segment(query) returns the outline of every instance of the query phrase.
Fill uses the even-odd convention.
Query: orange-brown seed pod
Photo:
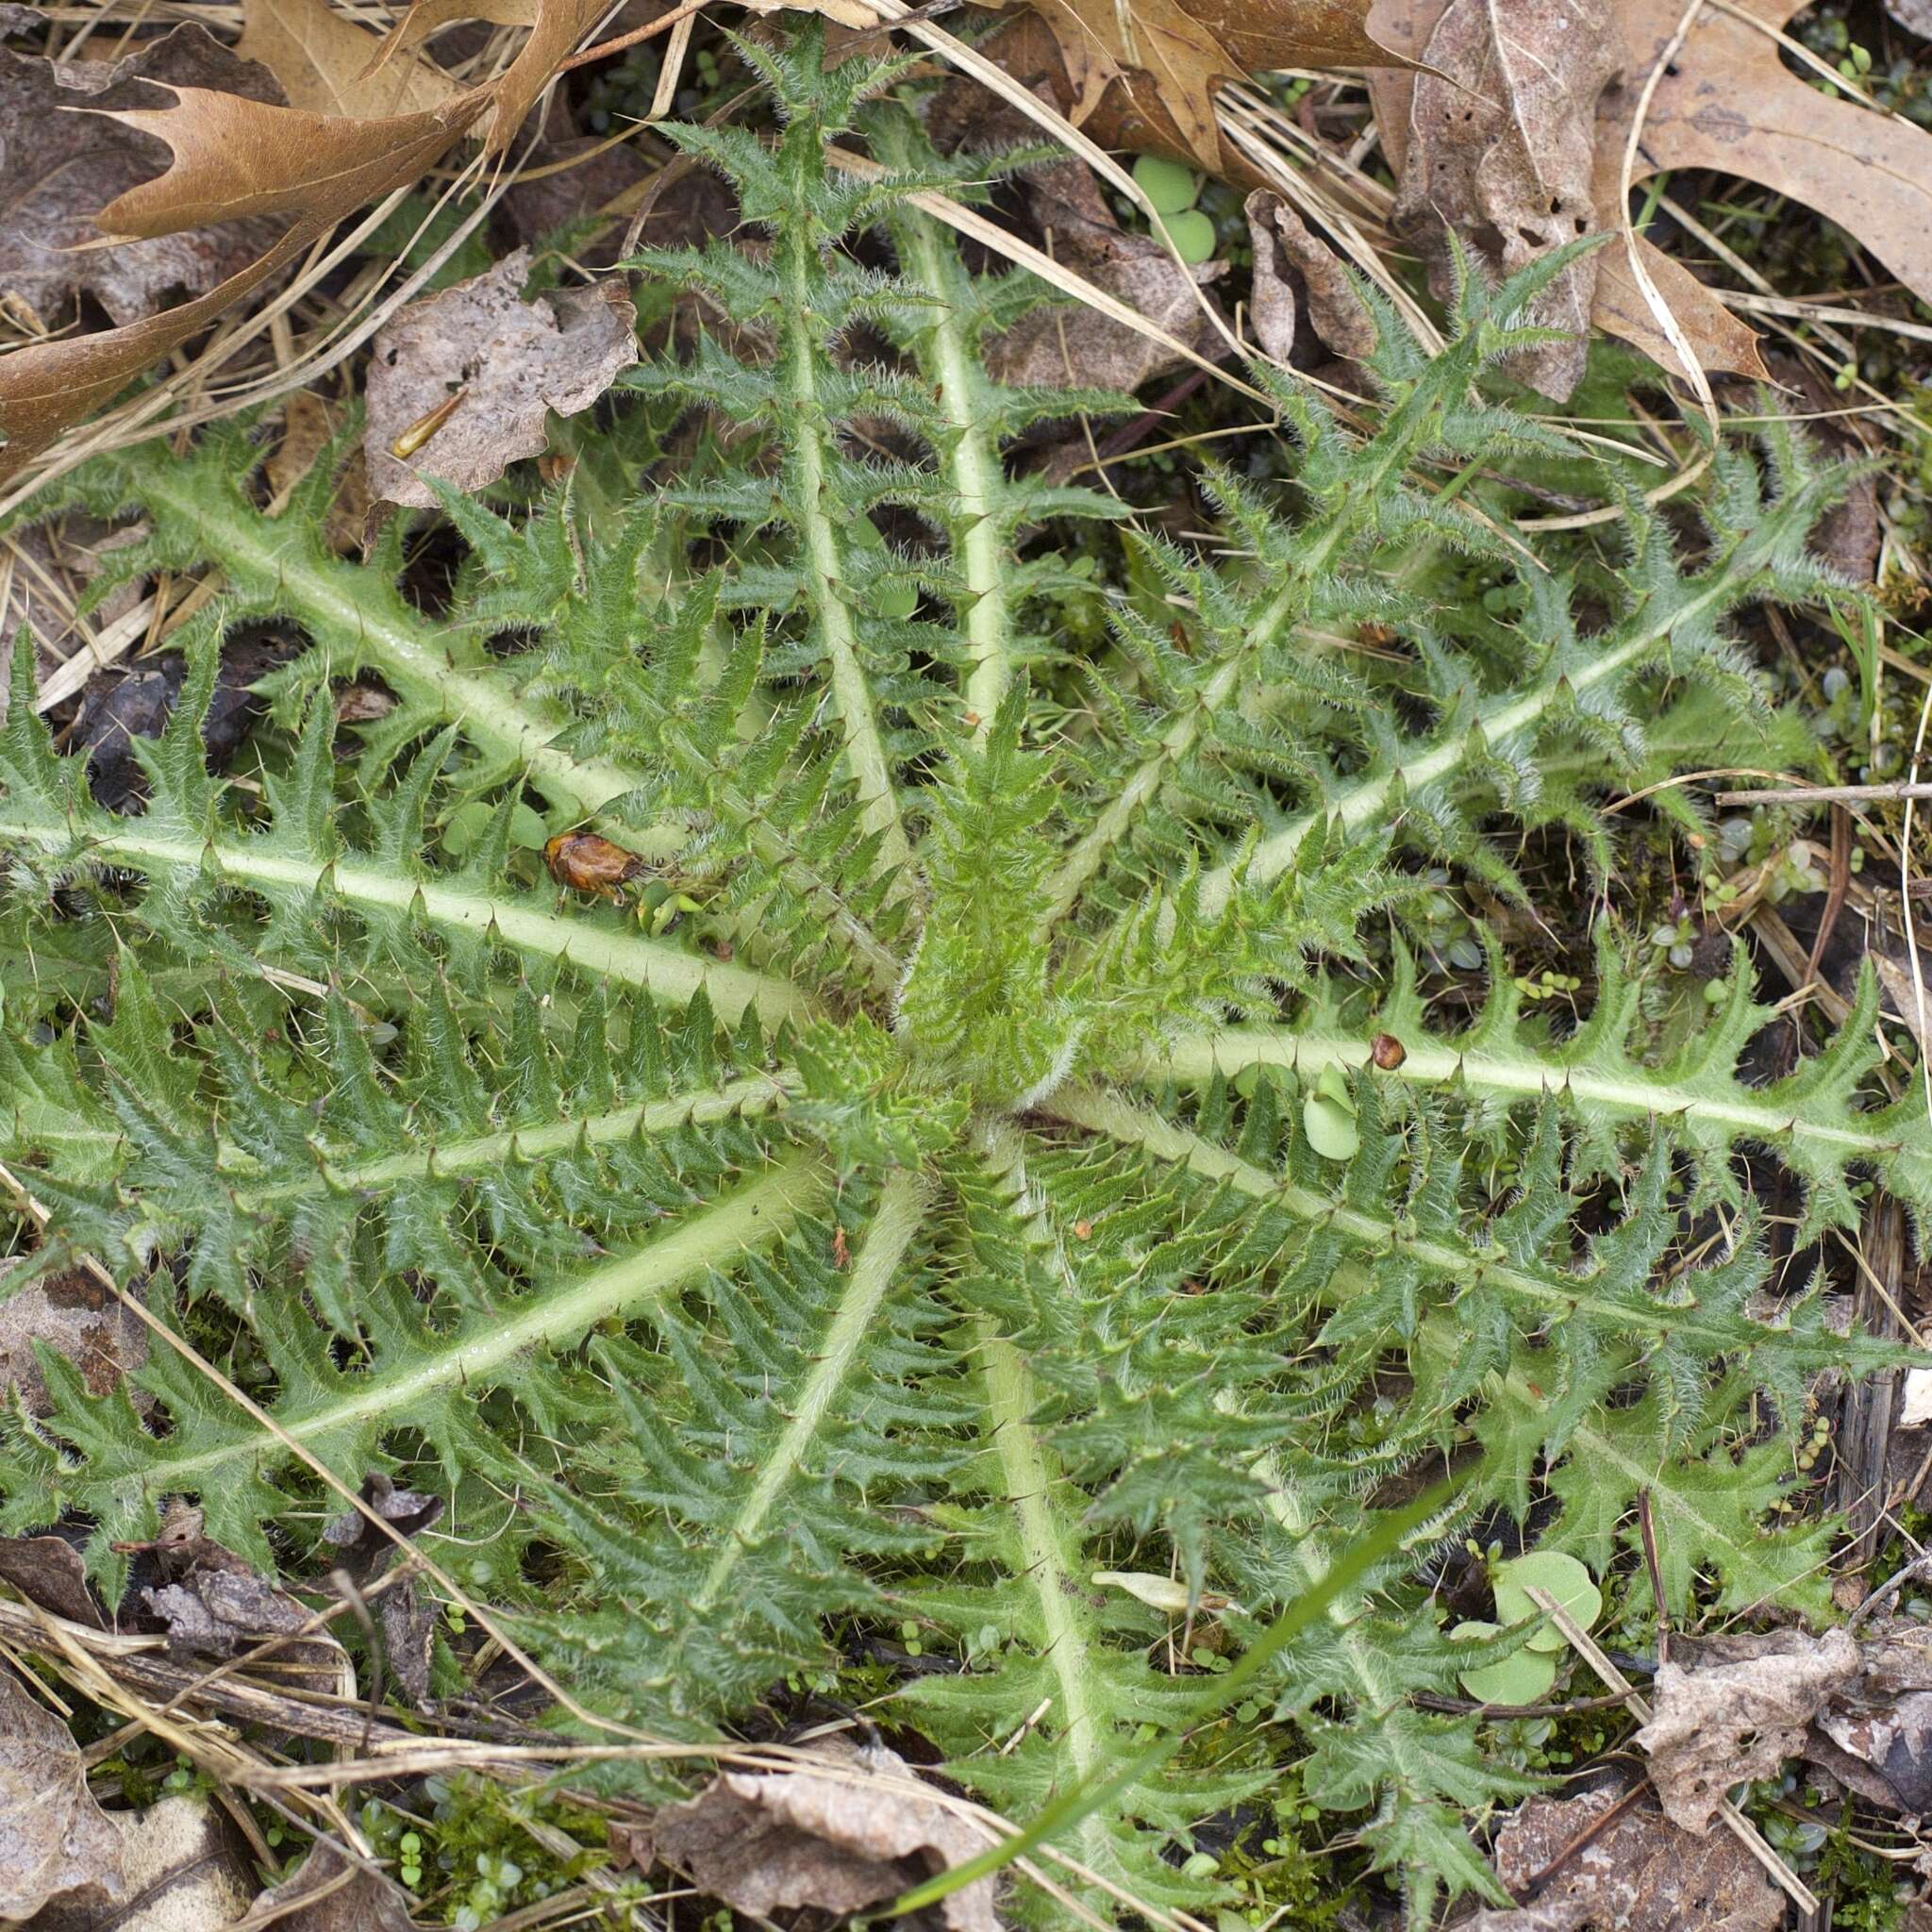
[[[621,886],[643,874],[647,868],[638,857],[597,834],[573,831],[551,838],[544,846],[544,858],[550,873],[558,884],[572,890],[618,898]]]
[[[1371,1057],[1374,1066],[1383,1071],[1392,1071],[1400,1067],[1407,1058],[1406,1049],[1396,1038],[1387,1033],[1380,1033],[1375,1036],[1371,1045]]]

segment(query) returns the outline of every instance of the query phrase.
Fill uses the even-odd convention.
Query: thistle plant
[[[975,198],[1008,159],[931,151],[903,68],[853,58],[826,72],[815,29],[741,49],[774,92],[780,130],[670,129],[728,180],[761,243],[653,253],[636,267],[702,295],[711,332],[631,375],[635,423],[702,427],[615,509],[559,486],[522,511],[450,497],[465,556],[448,609],[428,616],[402,594],[399,533],[353,564],[321,547],[326,463],[277,518],[257,508],[245,430],[103,457],[71,479],[72,500],[148,522],[113,568],[220,571],[138,814],[110,814],[39,723],[23,649],[0,749],[8,956],[75,962],[74,974],[8,974],[0,1140],[48,1220],[34,1266],[90,1253],[189,1336],[223,1335],[274,1436],[166,1350],[106,1394],[49,1354],[50,1412],[13,1411],[0,1447],[0,1526],[82,1519],[104,1588],[169,1497],[196,1497],[210,1534],[264,1566],[315,1541],[316,1498],[287,1440],[353,1483],[379,1467],[451,1499],[452,1564],[589,1707],[683,1738],[743,1724],[778,1683],[829,1687],[870,1635],[942,1664],[890,1683],[889,1711],[938,1740],[953,1776],[1021,1822],[1116,1773],[1147,1724],[1185,1740],[1056,1840],[1091,1911],[1207,1912],[1229,1891],[1190,1836],[1209,1815],[1297,1783],[1427,1920],[1447,1894],[1499,1895],[1471,1828],[1534,1783],[1472,1716],[1428,1712],[1467,1667],[1424,1574],[1474,1524],[1527,1524],[1618,1590],[1646,1492],[1670,1609],[1821,1607],[1829,1524],[1778,1526],[1790,1455],[1750,1419],[1794,1415],[1812,1377],[1890,1358],[1827,1329],[1814,1294],[1774,1300],[1740,1157],[1777,1159],[1802,1187],[1807,1230],[1849,1224],[1869,1185],[1932,1206],[1932,1141],[1921,1096],[1874,1090],[1869,983],[1833,1047],[1768,1087],[1740,1071],[1765,1016],[1742,958],[1695,1037],[1660,1060],[1612,945],[1581,1024],[1555,1033],[1495,960],[1491,998],[1460,1031],[1431,1018],[1405,941],[1423,861],[1521,899],[1523,836],[1566,837],[1601,876],[1614,852],[1603,795],[1669,775],[1672,706],[1758,733],[1780,728],[1724,620],[1742,604],[1828,594],[1805,536],[1839,485],[1785,430],[1720,451],[1695,546],[1634,502],[1613,551],[1529,558],[1450,483],[1500,451],[1548,455],[1553,433],[1480,399],[1484,371],[1547,335],[1524,320],[1562,255],[1494,290],[1464,279],[1447,349],[1427,358],[1382,311],[1372,417],[1346,425],[1278,371],[1257,369],[1296,450],[1289,490],[1206,468],[1228,557],[1124,529],[1110,495],[1030,482],[1008,445],[1049,419],[1118,400],[1000,386],[985,347],[1049,291],[969,268],[916,191]],[[198,736],[224,625],[271,615],[307,636],[250,769],[210,775]],[[1241,1710],[1204,1717],[1203,1688],[1357,1548],[1413,1477],[1450,1459],[1457,1494],[1271,1659]],[[560,890],[534,851],[529,818],[613,841],[670,890],[643,908]],[[1058,635],[1075,531],[1132,555],[1099,648]],[[378,680],[394,705],[344,756],[332,687]],[[1497,611],[1443,600],[1441,559],[1478,558],[1507,587]],[[1366,625],[1401,642],[1392,666],[1339,648]],[[841,172],[837,143],[861,142],[884,172]]]

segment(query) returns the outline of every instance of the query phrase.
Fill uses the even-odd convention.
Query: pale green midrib
[[[415,1407],[444,1389],[480,1386],[519,1353],[579,1334],[705,1271],[718,1268],[786,1229],[825,1181],[816,1155],[799,1153],[689,1216],[636,1252],[586,1273],[572,1289],[510,1308],[499,1322],[479,1324],[433,1356],[391,1378],[374,1373],[367,1387],[301,1415],[274,1417],[282,1431],[301,1442],[386,1417],[406,1425]],[[231,1462],[274,1454],[269,1439],[254,1438],[169,1461],[150,1474],[172,1486]]]
[[[187,470],[163,462],[142,470],[142,494],[161,501],[208,532],[215,559],[279,581],[293,613],[313,612],[357,641],[358,656],[396,686],[399,694],[458,724],[473,741],[525,773],[551,804],[589,816],[611,799],[638,789],[638,777],[604,761],[577,759],[551,743],[567,722],[508,697],[491,675],[457,668],[433,640],[395,622],[392,613],[372,612],[347,590],[351,566],[291,560],[278,552],[250,520],[222,520],[217,530],[209,530],[204,503],[184,485]]]
[[[1005,481],[999,461],[985,433],[978,407],[987,386],[982,371],[968,349],[948,288],[964,274],[955,256],[949,265],[936,222],[909,209],[905,223],[911,235],[916,272],[941,297],[932,314],[931,332],[940,376],[940,401],[954,432],[954,447],[946,455],[958,505],[956,520],[967,523],[960,545],[962,571],[971,601],[963,620],[972,663],[965,692],[967,709],[976,715],[975,736],[983,740],[1010,683],[1013,670],[1004,570],[1004,534],[997,510],[995,484]]]
[[[1696,1335],[1702,1331],[1695,1307],[1678,1306],[1647,1310],[1622,1301],[1603,1302],[1591,1292],[1587,1279],[1541,1276],[1507,1262],[1495,1251],[1448,1245],[1406,1233],[1395,1224],[1280,1178],[1200,1137],[1105,1091],[1069,1087],[1043,1103],[1041,1110],[1061,1121],[1139,1147],[1210,1179],[1225,1181],[1252,1198],[1271,1202],[1304,1223],[1332,1226],[1368,1243],[1406,1253],[1455,1282],[1459,1294],[1477,1284],[1469,1274],[1473,1263],[1480,1279],[1559,1311],[1593,1310],[1604,1320],[1670,1335]],[[1729,1341],[1727,1330],[1711,1339]]]
[[[1283,630],[1296,623],[1335,553],[1355,534],[1361,514],[1372,514],[1382,486],[1407,458],[1408,440],[1391,437],[1380,460],[1366,477],[1344,486],[1345,508],[1333,516],[1307,558],[1299,560],[1247,638],[1201,691],[1193,708],[1169,726],[1157,748],[1134,772],[1124,788],[1070,853],[1048,888],[1048,906],[1041,926],[1042,936],[1068,915],[1136,813],[1195,746],[1207,721],[1236,693],[1248,669]],[[1227,897],[1224,889],[1210,908],[1204,893],[1203,911],[1211,918]]]
[[[1039,1400],[1026,1357],[988,1315],[974,1322],[987,1401],[987,1421],[1006,1495],[1015,1513],[1025,1578],[1040,1607],[1045,1640],[1045,1659],[1058,1692],[1060,1740],[1074,1771],[1070,1789],[1083,1786],[1105,1762],[1103,1714],[1093,1697],[1088,1637],[1074,1610],[1084,1600],[1084,1580],[1070,1573],[1051,1494],[1057,1474],[1030,1419]],[[982,1150],[990,1167],[1004,1178],[1024,1177],[1022,1143],[1011,1128],[995,1128],[982,1134]],[[1109,1857],[1107,1821],[1090,1809],[1077,1827],[1085,1863],[1105,1871]]]
[[[799,1395],[795,1410],[730,1526],[691,1607],[695,1615],[712,1609],[744,1553],[757,1541],[770,1511],[801,1466],[837,1399],[894,1281],[897,1269],[920,1225],[928,1191],[920,1177],[901,1169],[889,1177],[818,1356]]]
[[[133,819],[125,829],[100,830],[87,838],[88,857],[193,868],[211,855],[225,878],[307,891],[325,886],[352,903],[405,913],[418,906],[432,924],[486,934],[493,931],[506,942],[614,980],[641,987],[680,1005],[705,991],[727,1025],[751,1006],[765,1023],[811,1018],[817,1008],[805,992],[789,983],[723,961],[704,959],[665,942],[515,905],[433,878],[419,880],[363,865],[300,858],[269,850],[265,839],[208,841],[146,831]],[[58,851],[75,842],[67,828],[0,817],[0,839],[19,839]]]
[[[1662,1117],[1711,1122],[1737,1137],[1759,1137],[1770,1144],[1796,1138],[1839,1151],[1840,1159],[1881,1158],[1902,1151],[1904,1142],[1863,1126],[1816,1123],[1786,1108],[1685,1091],[1658,1079],[1615,1078],[1564,1066],[1557,1058],[1510,1058],[1424,1044],[1409,1046],[1401,1065],[1386,1076],[1430,1085],[1458,1080],[1472,1088],[1524,1096],[1567,1093],[1586,1108],[1594,1105],[1634,1117]],[[1141,1081],[1168,1078],[1186,1085],[1203,1085],[1217,1074],[1231,1075],[1249,1066],[1271,1065],[1319,1073],[1324,1067],[1357,1068],[1369,1062],[1370,1046],[1358,1040],[1269,1029],[1228,1028],[1215,1034],[1181,1039],[1116,1071],[1121,1077]]]
[[[798,233],[782,239],[788,300],[784,316],[798,425],[789,441],[798,465],[798,511],[809,567],[807,578],[830,663],[832,687],[844,732],[845,747],[868,831],[881,835],[880,861],[898,872],[893,896],[906,891],[905,867],[909,852],[842,585],[837,537],[822,505],[826,484],[822,435],[823,410],[817,394],[814,342],[809,325],[810,295],[806,252],[812,244]]]
[[[234,1202],[247,1213],[276,1202],[334,1191],[379,1191],[412,1179],[491,1172],[513,1160],[525,1164],[583,1146],[601,1146],[782,1109],[796,1091],[796,1077],[789,1069],[740,1079],[712,1090],[649,1101],[573,1118],[559,1117],[541,1124],[522,1125],[353,1165],[324,1164],[298,1179],[250,1189],[242,1156],[224,1149],[224,1171],[239,1180]]]

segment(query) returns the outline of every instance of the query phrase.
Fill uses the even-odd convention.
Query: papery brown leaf
[[[880,1745],[862,1749],[835,1737],[814,1748],[826,1769],[719,1775],[695,1800],[662,1810],[653,1824],[655,1856],[689,1874],[701,1890],[749,1915],[807,1907],[843,1915],[875,1905],[979,1853],[987,1841],[935,1799],[905,1788],[917,1782],[917,1774],[896,1754]],[[991,1880],[979,1879],[942,1899],[935,1922],[954,1932],[1002,1932]]]
[[[90,1887],[101,1896],[117,1899],[125,1895],[119,1834],[88,1790],[85,1760],[63,1724],[28,1693],[9,1668],[0,1663],[0,1923],[31,1920],[47,1901]]]
[[[1822,92],[1785,66],[1773,32],[1800,10],[1801,0],[1744,0],[1743,8],[1758,25],[1710,4],[1702,8],[1670,71],[1660,78],[1644,120],[1634,177],[1639,182],[1661,171],[1706,168],[1752,180],[1813,209],[1851,234],[1917,296],[1932,300],[1932,135],[1901,115],[1888,115]],[[1599,156],[1618,158],[1644,78],[1672,36],[1683,12],[1679,0],[1623,0],[1619,17],[1632,60],[1622,86],[1603,101],[1598,136]]]
[[[146,1329],[107,1289],[80,1270],[36,1279],[9,1293],[4,1276],[20,1264],[12,1261],[0,1270],[0,1400],[14,1396],[33,1414],[46,1414],[50,1398],[35,1349],[37,1343],[72,1361],[91,1393],[103,1396],[118,1387],[124,1375],[146,1361]]]
[[[1668,372],[1684,375],[1676,352],[1656,318],[1633,269],[1617,192],[1622,148],[1608,149],[1598,130],[1593,184],[1596,229],[1617,236],[1600,251],[1591,320],[1595,326],[1641,350]],[[1683,264],[1641,237],[1636,245],[1648,275],[1705,369],[1765,380],[1768,374],[1757,353],[1757,336]],[[1385,157],[1399,177],[1407,160],[1414,72],[1384,67],[1370,72],[1370,89]],[[1418,56],[1444,8],[1445,0],[1376,0],[1370,28],[1384,44],[1409,57]],[[1607,101],[1624,97],[1615,87],[1606,92]]]
[[[1432,291],[1442,301],[1450,295],[1452,270],[1446,235],[1456,234],[1502,278],[1593,229],[1593,121],[1599,96],[1624,61],[1614,25],[1600,0],[1566,0],[1557,8],[1538,0],[1449,0],[1429,34],[1410,95],[1407,142],[1392,220],[1397,232],[1418,242],[1429,260]],[[1598,258],[1591,254],[1573,263],[1537,297],[1527,320],[1569,332],[1572,341],[1541,346],[1516,358],[1515,374],[1554,400],[1566,400],[1584,372]]]
[[[638,355],[634,308],[621,280],[524,301],[520,291],[531,269],[528,250],[517,250],[483,274],[407,306],[375,337],[369,372],[364,445],[372,488],[380,500],[430,508],[440,501],[418,473],[429,474],[460,490],[475,491],[499,477],[509,461],[540,453],[547,444],[546,412],[569,416],[590,407]],[[420,442],[408,435],[454,400],[458,403]],[[409,449],[407,463],[395,453],[401,443]]]
[[[53,330],[70,323],[77,294],[92,295],[117,325],[138,321],[173,295],[204,293],[274,243],[276,229],[260,222],[179,225],[184,231],[104,250],[93,218],[102,206],[166,167],[167,150],[150,139],[79,109],[159,104],[170,98],[159,84],[209,87],[259,103],[275,103],[279,92],[270,71],[231,52],[198,25],[186,24],[144,43],[120,61],[54,61],[41,56],[0,48],[0,173],[6,180],[6,219],[0,223],[0,290]]]
[[[484,138],[485,152],[497,155],[508,147],[537,97],[561,63],[608,9],[608,0],[413,0],[385,40],[379,58],[383,64],[417,46],[441,27],[463,20],[483,20],[496,25],[530,27],[530,35],[510,65],[491,87],[493,106]]]
[[[1672,1823],[1700,1837],[1711,1828],[1729,1789],[1739,1781],[1776,1774],[1786,1758],[1799,1755],[1811,1721],[1827,1700],[1856,1680],[1862,1667],[1858,1645],[1844,1629],[1834,1629],[1818,1641],[1804,1639],[1778,1654],[1687,1670],[1674,1661],[1659,1665],[1655,1683],[1652,1718],[1637,1734],[1637,1741],[1650,1754],[1651,1778]]]
[[[18,1591],[25,1600],[57,1615],[95,1629],[109,1627],[87,1578],[81,1551],[60,1535],[51,1533],[36,1536],[0,1538],[0,1580]]]
[[[434,111],[463,91],[458,82],[429,61],[411,58],[395,58],[372,72],[382,48],[381,39],[325,0],[242,0],[243,29],[236,52],[266,67],[279,82],[291,107],[357,120]]]
[[[1322,342],[1340,358],[1360,360],[1372,354],[1376,342],[1375,325],[1341,258],[1311,232],[1279,194],[1264,189],[1250,192],[1244,206],[1254,255],[1251,315],[1256,339],[1267,354],[1286,363],[1293,342],[1298,307],[1294,282],[1300,281],[1311,326]]]
[[[1393,52],[1373,38],[1366,25],[1370,0],[1028,0],[1057,43],[1061,70],[1054,88],[1076,125],[1099,117],[1092,131],[1103,143],[1173,154],[1214,174],[1227,173],[1211,97],[1223,81],[1278,67],[1348,68],[1386,64]],[[1142,138],[1118,138],[1128,125],[1141,128]],[[989,51],[1007,65],[1005,45]]]
[[[122,1887],[116,1900],[108,1898],[97,1887],[84,1887],[48,1906],[31,1923],[30,1932],[213,1932],[238,1924],[255,1889],[246,1846],[223,1814],[199,1796],[176,1794],[139,1811],[120,1811],[105,1814],[117,1840],[113,1862]]]
[[[1723,1928],[1723,1932],[1777,1932],[1785,1922],[1784,1898],[1739,1840],[1726,1831],[1697,1839],[1670,1823],[1646,1796],[1604,1823],[1626,1794],[1610,1785],[1564,1801],[1532,1798],[1508,1818],[1496,1838],[1497,1878],[1516,1897],[1533,1896],[1526,1911],[1544,1915],[1544,1923],[1614,1926],[1622,1932],[1692,1932],[1692,1928]],[[1535,1917],[1512,1925],[1510,1915],[1497,1914],[1493,1932],[1542,1932]]]

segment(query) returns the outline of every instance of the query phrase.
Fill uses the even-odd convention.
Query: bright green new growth
[[[1873,1100],[1869,990],[1836,1046],[1769,1089],[1738,1072],[1761,1013],[1740,962],[1726,1005],[1666,1064],[1647,1057],[1634,986],[1607,948],[1591,1015],[1567,1039],[1539,1033],[1507,986],[1457,1036],[1431,1022],[1399,937],[1418,854],[1522,894],[1504,843],[1545,827],[1610,860],[1599,796],[1666,774],[1641,721],[1666,704],[1762,708],[1720,620],[1747,600],[1814,598],[1830,584],[1803,543],[1834,486],[1789,438],[1723,452],[1697,557],[1634,506],[1617,555],[1510,576],[1504,617],[1442,597],[1444,558],[1516,562],[1445,477],[1552,439],[1476,396],[1486,368],[1539,336],[1517,319],[1560,261],[1457,300],[1452,346],[1426,360],[1384,314],[1375,421],[1361,436],[1266,371],[1298,446],[1291,493],[1212,472],[1234,557],[1219,564],[1141,534],[1101,648],[1058,627],[1085,581],[1051,541],[1103,541],[1113,499],[1032,482],[1009,446],[1036,424],[1115,400],[1001,388],[984,345],[1046,294],[1024,277],[975,275],[908,191],[982,192],[985,158],[933,156],[888,69],[822,66],[811,29],[779,51],[746,43],[784,112],[780,138],[687,128],[675,138],[725,173],[769,251],[720,242],[642,264],[704,295],[712,332],[636,373],[633,428],[661,476],[625,504],[562,490],[518,515],[451,499],[466,557],[445,614],[405,601],[400,535],[360,567],[321,549],[323,477],[275,521],[255,508],[242,437],[104,457],[74,480],[75,500],[149,520],[123,570],[218,568],[226,620],[271,614],[306,633],[256,775],[211,778],[197,732],[216,670],[211,625],[133,817],[107,812],[36,720],[25,649],[0,748],[0,836],[27,949],[114,959],[82,998],[22,974],[0,1047],[0,1156],[52,1217],[45,1260],[85,1248],[198,1336],[220,1326],[275,1423],[350,1482],[384,1465],[453,1499],[451,1559],[590,1704],[686,1736],[741,1719],[782,1679],[814,1683],[908,1624],[933,1660],[897,1697],[967,1785],[1020,1819],[1118,1765],[1143,1724],[1186,1727],[1202,1693],[1174,1621],[1095,1574],[1176,1574],[1230,1655],[1347,1557],[1389,1482],[1452,1455],[1473,1474],[1446,1520],[1270,1661],[1257,1703],[1287,1731],[1224,1714],[1056,1849],[1155,1909],[1211,1910],[1223,1885],[1161,1856],[1209,1814],[1269,1788],[1285,1759],[1427,1918],[1445,1892],[1495,1891],[1463,1818],[1533,1788],[1462,1720],[1418,1709],[1518,1641],[1453,1641],[1418,1574],[1439,1537],[1554,1499],[1543,1545],[1580,1557],[1614,1600],[1645,1491],[1672,1607],[1818,1606],[1829,1528],[1769,1529],[1790,1457],[1742,1419],[1802,1405],[1807,1377],[1887,1359],[1801,1294],[1761,1312],[1766,1268],[1748,1215],[1707,1241],[1707,1205],[1742,1205],[1739,1154],[1770,1152],[1802,1183],[1810,1227],[1850,1223],[1864,1181],[1932,1208],[1932,1141],[1921,1099]],[[319,1508],[285,1450],[161,1349],[127,1388],[101,1397],[49,1357],[50,1414],[14,1409],[0,1454],[0,1526],[85,1514],[100,1577],[172,1494],[201,1498],[211,1533],[260,1562],[312,1542]],[[698,908],[668,930],[558,891],[509,837],[526,799],[556,831],[587,823],[670,871]],[[341,762],[329,682],[378,677],[398,702]],[[1357,668],[1346,641],[1370,623],[1407,642],[1399,673]],[[826,164],[826,142],[862,137],[888,174],[860,180]],[[490,828],[455,860],[438,832],[480,798]],[[1348,1120],[1356,1151],[1308,1137],[1309,1094]]]

